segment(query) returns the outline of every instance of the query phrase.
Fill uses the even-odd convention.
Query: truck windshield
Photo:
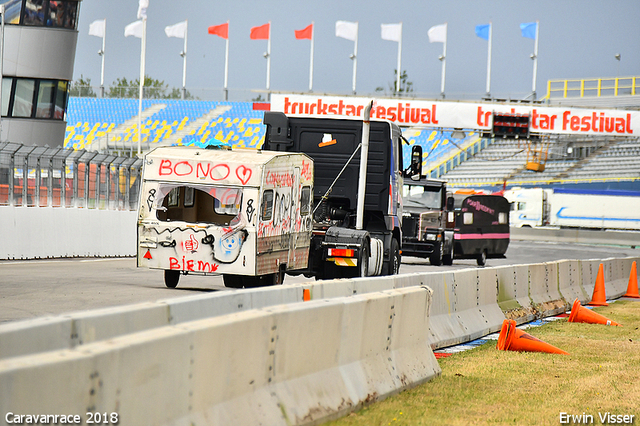
[[[434,209],[440,209],[442,201],[442,192],[441,188],[433,188],[418,186],[405,185],[404,206],[407,207],[412,207]]]
[[[158,219],[162,221],[183,221],[191,223],[211,223],[216,225],[225,226],[233,225],[240,220],[239,216],[242,197],[241,189],[196,185],[172,184],[160,184],[157,191],[155,206]]]

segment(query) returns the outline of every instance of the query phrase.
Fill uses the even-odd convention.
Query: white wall
[[[25,259],[96,256],[102,257],[119,256],[134,256],[136,252],[136,211],[121,211],[78,208],[20,207],[0,206],[0,259]]]

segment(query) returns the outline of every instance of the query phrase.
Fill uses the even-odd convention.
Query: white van
[[[235,288],[259,286],[283,283],[285,271],[307,268],[312,225],[311,220],[311,205],[313,189],[313,160],[304,154],[247,150],[206,149],[185,147],[161,147],[151,151],[145,157],[139,206],[137,266],[164,270],[165,286],[172,288],[177,286],[181,274],[222,274],[226,286]]]

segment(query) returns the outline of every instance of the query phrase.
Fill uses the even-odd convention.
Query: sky
[[[188,20],[186,89],[203,99],[221,101],[224,73],[225,39],[207,33],[207,27],[229,22],[229,100],[249,101],[266,90],[267,62],[263,55],[267,48],[267,40],[250,40],[250,28],[271,22],[271,91],[300,93],[309,91],[310,40],[296,40],[293,32],[315,22],[313,93],[319,94],[351,94],[353,63],[349,56],[353,51],[355,42],[335,36],[335,23],[339,20],[359,22],[356,93],[360,95],[371,95],[381,86],[389,93],[395,79],[394,71],[397,66],[398,43],[381,39],[381,25],[402,22],[402,69],[406,71],[417,97],[436,100],[440,94],[442,65],[438,58],[443,52],[443,43],[429,43],[427,32],[431,26],[448,23],[445,92],[446,99],[480,99],[486,92],[488,42],[475,35],[475,26],[493,22],[491,93],[495,98],[522,99],[532,91],[534,40],[521,36],[519,24],[539,21],[539,47],[536,86],[538,98],[546,95],[547,80],[622,77],[640,75],[640,1],[636,0],[354,0],[226,0],[149,0],[147,28],[146,74],[173,87],[182,87],[183,61],[180,55],[185,41],[178,38],[168,38],[163,31],[166,26]],[[105,86],[109,87],[117,78],[137,79],[140,72],[140,38],[124,37],[124,27],[137,19],[138,0],[82,0],[80,10],[74,78],[90,78],[93,86],[100,85],[101,59],[97,53],[103,44],[100,38],[88,35],[90,22],[106,18]]]

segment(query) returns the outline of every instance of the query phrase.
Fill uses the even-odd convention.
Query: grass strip
[[[524,331],[571,354],[566,355],[526,352],[498,351],[494,340],[473,349],[440,359],[441,376],[422,385],[366,407],[343,418],[326,424],[332,426],[363,425],[505,425],[622,424],[633,415],[632,424],[640,426],[640,305],[638,301],[620,300],[605,307],[598,307],[595,311],[623,325],[619,327],[580,323],[569,323],[565,318]],[[601,419],[607,413],[620,417],[609,418]]]

